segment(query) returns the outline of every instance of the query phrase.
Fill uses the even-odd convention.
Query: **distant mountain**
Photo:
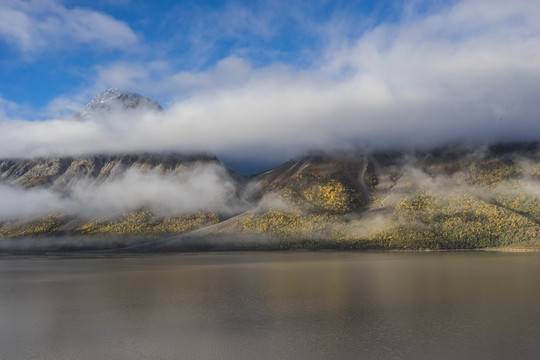
[[[85,107],[83,111],[77,114],[81,118],[94,114],[106,113],[113,111],[131,111],[135,110],[158,111],[163,111],[162,107],[155,101],[136,93],[131,92],[114,88],[112,88],[96,95]]]
[[[540,249],[540,142],[487,146],[447,146],[423,152],[320,152],[297,158],[262,173],[247,177],[228,169],[214,156],[170,153],[142,154],[94,154],[72,157],[46,157],[31,159],[0,159],[0,252],[23,250],[23,238],[30,238],[31,250],[115,248],[140,251],[169,251],[197,249],[279,249],[283,248],[336,249],[460,249],[483,248]],[[110,111],[162,110],[156,102],[130,92],[111,89],[97,95],[78,116],[94,116]],[[41,241],[46,235],[64,239],[60,247]],[[114,239],[98,246],[96,239]],[[130,240],[137,236],[143,242]]]
[[[229,184],[210,197],[219,195],[222,190],[228,192],[227,203],[242,203],[224,212],[211,206],[181,213],[164,215],[158,205],[132,209],[122,214],[89,217],[70,213],[52,213],[31,218],[5,218],[0,220],[0,237],[16,239],[48,235],[67,235],[93,238],[97,235],[113,236],[115,247],[123,247],[125,236],[144,236],[145,241],[132,248],[138,251],[168,251],[196,249],[277,249],[281,248],[384,249],[454,249],[487,248],[540,249],[540,143],[527,143],[483,147],[450,146],[426,152],[362,153],[318,153],[292,160],[274,169],[249,177],[243,177],[226,168],[214,157],[152,154],[138,155],[118,155],[0,161],[0,185],[14,188],[49,189],[69,195],[79,182],[98,184],[106,183],[134,169],[155,173],[184,182],[186,173],[199,171],[201,164],[213,164],[223,169],[216,182]],[[195,183],[189,183],[185,196],[197,199],[208,197]],[[70,246],[93,247],[86,242],[75,243],[71,239]],[[207,176],[197,178],[196,182],[209,182]],[[25,242],[9,242],[14,249]]]

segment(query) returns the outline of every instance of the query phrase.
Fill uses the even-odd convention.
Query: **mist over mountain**
[[[162,154],[92,155],[77,157],[10,159],[0,161],[0,239],[0,248],[4,251],[47,251],[58,250],[123,249],[127,251],[175,251],[211,249],[277,249],[281,248],[382,249],[450,249],[498,247],[533,249],[540,247],[540,142],[491,145],[487,147],[464,145],[447,146],[427,151],[366,152],[352,149],[336,151],[319,151],[290,160],[277,167],[252,176],[243,176],[227,168],[216,157],[204,155]]]
[[[477,0],[455,1],[449,3],[391,2],[373,7],[373,18],[368,17],[364,3],[316,2],[310,12],[298,4],[236,4],[239,9],[224,6],[222,15],[202,11],[203,25],[186,15],[185,21],[172,21],[187,26],[181,31],[164,32],[188,42],[175,54],[163,50],[169,45],[162,44],[152,52],[145,41],[159,40],[164,33],[144,39],[125,22],[105,21],[115,31],[103,32],[101,27],[85,23],[88,17],[79,15],[79,28],[66,21],[67,37],[55,37],[41,20],[56,14],[61,18],[72,11],[61,11],[65,6],[53,0],[39,8],[43,15],[32,13],[32,5],[12,1],[7,8],[22,14],[31,13],[35,26],[0,32],[23,49],[33,44],[43,51],[56,48],[45,46],[48,39],[80,41],[81,51],[58,51],[58,63],[66,77],[76,76],[68,84],[50,84],[58,73],[46,67],[47,62],[19,58],[21,76],[11,75],[8,65],[3,73],[6,80],[0,99],[0,158],[32,158],[36,156],[77,156],[97,153],[186,152],[214,154],[228,163],[278,164],[313,150],[360,148],[374,151],[431,149],[447,144],[465,142],[480,146],[503,142],[537,141],[540,85],[540,48],[539,5],[531,1],[514,2]],[[40,91],[39,101],[28,99],[29,108],[25,106],[25,95],[31,98],[40,86],[10,86],[18,81],[35,81],[45,72],[52,91]],[[98,111],[100,116],[63,118],[67,111]],[[116,51],[93,53],[91,45],[110,44]],[[171,19],[159,16],[155,20],[160,26],[146,24],[148,31],[153,32]],[[42,70],[23,77],[23,69],[42,65]],[[97,91],[108,88],[110,92],[90,101]],[[234,13],[246,15],[245,22],[235,20]],[[152,99],[124,91],[111,89],[131,89]],[[91,66],[76,65],[70,55]],[[159,107],[153,100],[159,100],[165,110],[155,111]]]
[[[146,0],[0,0],[0,360],[33,359],[378,359],[540,359],[540,148],[540,0],[255,0],[150,1]]]
[[[175,215],[195,212],[208,209],[225,214],[239,211],[244,205],[236,193],[244,183],[244,178],[225,168],[216,158],[205,155],[189,156],[178,154],[134,154],[130,155],[91,155],[82,157],[38,158],[30,160],[8,160],[0,161],[0,191],[4,197],[0,209],[0,216],[9,218],[28,217],[58,213],[81,215],[92,217],[120,215],[125,212],[148,208],[158,211],[163,215]]]
[[[289,148],[275,154],[266,143],[251,143],[249,153],[230,153],[219,147],[196,146],[185,134],[160,127],[165,121],[191,119],[188,113],[162,109],[157,102],[130,91],[110,89],[96,95],[82,111],[69,118],[36,124],[27,129],[27,135],[32,139],[32,129],[59,130],[60,142],[53,145],[45,132],[47,143],[31,142],[35,150],[24,149],[24,158],[0,158],[0,238],[16,240],[0,241],[0,248],[16,251],[55,249],[54,243],[42,242],[38,248],[25,248],[23,238],[39,239],[45,236],[87,238],[79,243],[59,242],[79,249],[94,248],[89,239],[98,238],[103,240],[98,247],[111,250],[109,239],[119,236],[131,239],[114,243],[114,247],[134,246],[141,251],[169,251],[205,248],[298,248],[379,249],[418,249],[508,247],[537,248],[540,244],[540,142],[501,143],[488,145],[473,141],[449,144],[431,148],[404,146],[398,142],[373,147],[329,142],[302,142],[302,134],[293,131],[287,136],[300,141],[294,152]],[[212,127],[219,126],[220,115],[216,113],[213,123],[192,123],[192,127],[208,130],[207,144],[212,142]],[[258,167],[266,171],[246,176],[233,169],[249,170]],[[133,240],[134,236],[152,240],[152,246]],[[164,141],[148,148],[148,137]],[[59,146],[66,139],[70,149]],[[173,138],[175,146],[165,146]],[[277,162],[288,154],[288,161]],[[88,136],[82,143],[79,136]],[[267,160],[257,162],[258,156]]]

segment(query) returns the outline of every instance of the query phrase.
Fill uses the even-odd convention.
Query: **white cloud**
[[[157,172],[142,172],[136,169],[130,169],[119,178],[98,185],[83,183],[76,183],[69,197],[73,204],[67,205],[65,210],[89,214],[120,213],[145,207],[159,210],[163,215],[172,215],[205,211],[214,211],[220,213],[238,212],[244,204],[236,196],[234,183],[222,166],[210,164],[206,165],[196,164],[174,174],[165,174]],[[70,205],[75,209],[69,209]]]
[[[29,115],[34,113],[29,107],[6,99],[0,94],[0,123],[3,122],[13,121],[12,117],[16,114],[19,116]]]
[[[214,91],[236,87],[245,83],[248,78],[252,75],[252,70],[250,64],[245,60],[235,56],[231,56],[218,61],[216,65],[208,71],[202,72],[193,72],[183,71],[172,76],[166,83],[168,91],[180,92],[192,95],[193,93],[205,91]]]
[[[223,166],[215,164],[194,164],[173,173],[165,173],[157,171],[145,172],[135,168],[128,169],[125,173],[104,183],[89,183],[84,179],[73,183],[65,194],[50,189],[40,188],[26,189],[0,184],[0,218],[29,217],[53,213],[74,214],[93,216],[115,215],[143,208],[150,208],[158,211],[162,215],[175,215],[211,211],[223,214],[238,212],[245,208],[246,203],[235,194],[235,184]]]
[[[101,66],[96,66],[97,76],[96,85],[101,89],[113,87],[123,89],[133,89],[139,85],[138,82],[142,81],[145,82],[151,75],[148,64],[142,64],[121,62],[117,62],[105,67]]]
[[[31,20],[27,15],[22,12],[2,6],[0,9],[0,34],[9,42],[15,43],[22,49],[29,49],[32,43],[31,26]]]
[[[0,206],[0,217],[5,218],[24,216],[32,216],[44,214],[51,212],[56,212],[60,210],[59,204],[60,196],[46,189],[33,189],[29,190],[15,189],[3,184],[0,184],[0,196],[2,199],[2,203]]]
[[[98,83],[110,82],[135,86],[135,90],[154,97],[158,95],[178,99],[162,114],[120,115],[80,122],[65,120],[50,120],[37,123],[15,122],[0,125],[0,155],[5,156],[112,151],[165,150],[201,151],[240,156],[283,158],[316,147],[340,146],[352,143],[382,147],[405,145],[433,145],[443,141],[464,140],[537,140],[540,127],[540,22],[540,4],[526,1],[513,2],[511,6],[484,1],[464,1],[424,14],[410,14],[401,22],[381,25],[365,32],[353,43],[343,42],[338,51],[333,47],[323,54],[317,66],[301,71],[279,64],[256,68],[238,57],[226,58],[207,71],[173,73],[167,65],[148,67],[143,64],[115,64],[108,68],[100,68]]]
[[[109,15],[88,9],[80,8],[67,8],[56,0],[30,0],[26,1],[14,0],[5,0],[0,6],[0,38],[16,46],[24,53],[30,53],[70,46],[77,44],[87,44],[101,48],[109,49],[120,48],[128,48],[137,42],[137,37],[127,24],[114,18]]]

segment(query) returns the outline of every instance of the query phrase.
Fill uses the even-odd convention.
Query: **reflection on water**
[[[540,256],[533,254],[461,253],[383,253],[300,252],[296,253],[242,253],[196,254],[80,258],[66,257],[0,257],[0,359],[398,359],[536,359],[540,357]]]

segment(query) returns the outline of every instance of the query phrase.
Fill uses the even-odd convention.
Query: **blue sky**
[[[398,2],[358,1],[300,1],[296,2],[280,1],[154,1],[129,0],[107,1],[9,0],[5,6],[9,11],[26,19],[28,24],[4,22],[0,30],[0,76],[3,80],[0,84],[0,94],[6,100],[31,107],[35,110],[42,109],[56,97],[94,87],[99,71],[123,62],[149,64],[159,67],[152,76],[158,77],[183,71],[204,71],[223,59],[232,56],[238,56],[249,61],[255,68],[277,63],[283,63],[298,69],[309,67],[319,60],[321,51],[332,42],[352,40],[365,30],[381,22],[395,21],[402,9]],[[165,94],[150,94],[166,102],[172,100]],[[125,85],[120,81],[110,80],[105,86]],[[339,38],[335,39],[331,31],[339,31]],[[94,16],[95,20],[88,22],[84,20]]]
[[[540,3],[534,0],[376,1],[159,1],[125,0],[70,1],[56,0],[2,0],[0,7],[0,157],[123,151],[178,151],[207,152],[238,161],[280,161],[316,148],[431,146],[454,141],[474,141],[479,142],[537,140],[540,129]],[[166,110],[161,114],[115,114],[111,117],[78,121],[64,117],[84,106],[96,93],[112,87],[134,91],[159,101]]]

